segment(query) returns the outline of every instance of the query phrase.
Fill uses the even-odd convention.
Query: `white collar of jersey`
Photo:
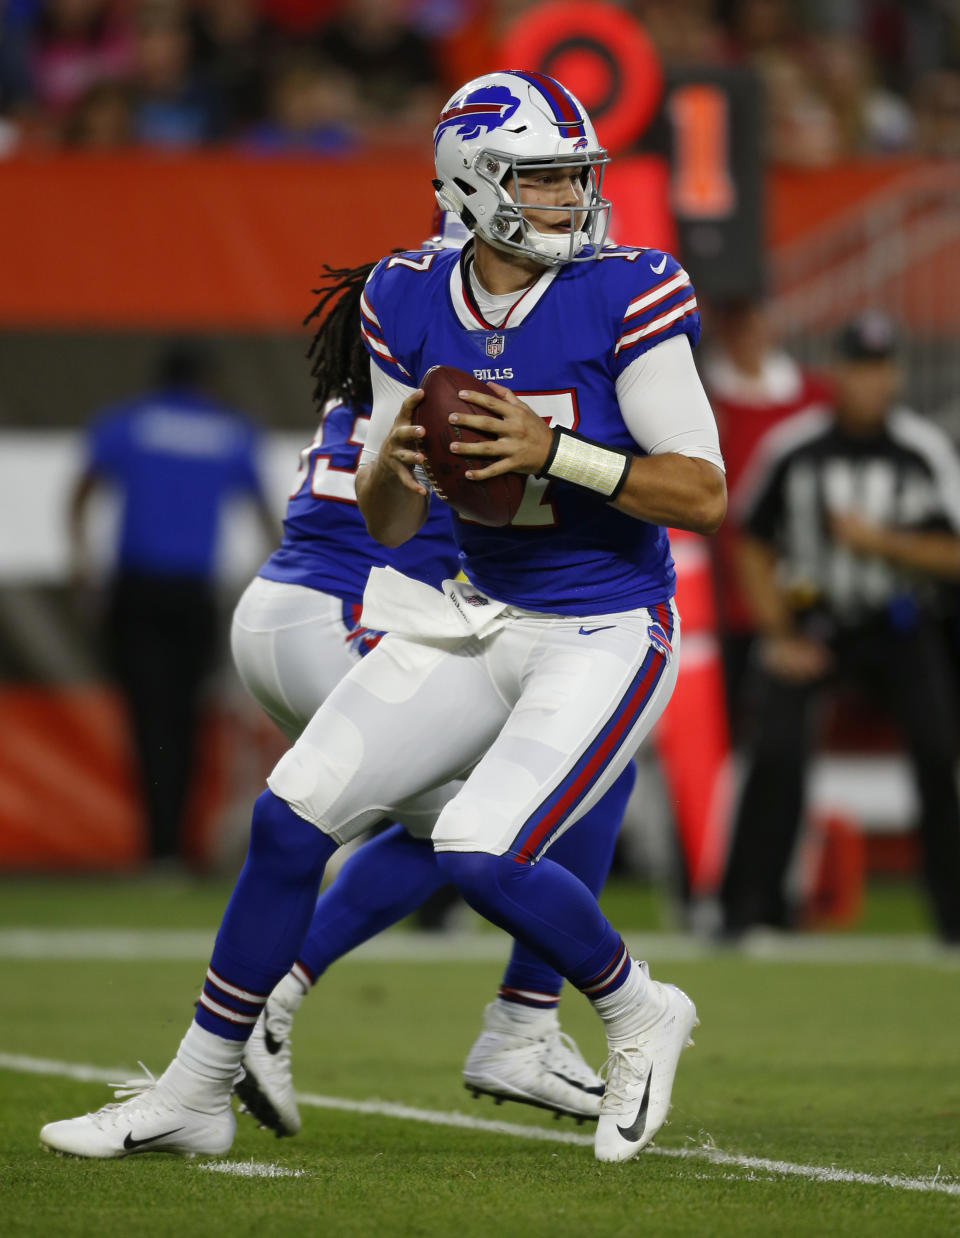
[[[521,294],[500,325],[488,323],[477,305],[470,286],[469,271],[473,261],[472,246],[465,246],[459,262],[452,264],[450,278],[450,293],[455,312],[462,326],[471,331],[497,331],[520,325],[536,306],[562,268],[560,265],[547,267],[537,281]]]

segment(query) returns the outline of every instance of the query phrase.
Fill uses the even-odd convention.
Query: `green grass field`
[[[321,982],[299,1016],[294,1056],[299,1089],[315,1098],[384,1102],[432,1111],[435,1119],[303,1105],[304,1129],[296,1139],[279,1141],[242,1116],[229,1164],[285,1170],[289,1176],[249,1177],[209,1169],[219,1162],[146,1155],[108,1163],[60,1159],[41,1150],[36,1135],[43,1122],[93,1109],[112,1098],[105,1084],[65,1077],[74,1066],[108,1069],[119,1079],[135,1074],[138,1058],[159,1073],[178,1044],[201,980],[204,958],[104,959],[75,930],[122,929],[213,931],[226,892],[223,885],[12,881],[0,884],[0,1227],[4,1235],[326,1234],[340,1236],[576,1236],[958,1235],[960,1223],[960,960],[918,950],[919,962],[904,963],[924,916],[913,893],[876,891],[861,932],[827,944],[829,961],[674,950],[673,961],[649,956],[654,973],[678,982],[696,999],[702,1020],[696,1048],[681,1061],[671,1118],[652,1151],[623,1166],[598,1165],[583,1142],[588,1129],[520,1107],[473,1100],[461,1087],[459,1069],[501,972],[497,958],[426,961],[411,950],[392,960],[377,952],[337,965]],[[621,884],[612,887],[607,901],[622,926],[646,931],[658,927],[658,901]],[[602,1059],[602,1035],[585,1002],[573,993],[564,1002],[563,1021],[592,1061]],[[817,1178],[810,1167],[902,1179],[894,1185]],[[436,1124],[453,1112],[508,1125],[504,1131]],[[868,935],[887,929],[902,935],[889,940]],[[564,1131],[581,1142],[550,1142]],[[511,1126],[545,1134],[524,1139]]]

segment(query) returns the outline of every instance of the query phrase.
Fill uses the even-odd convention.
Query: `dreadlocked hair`
[[[312,363],[310,374],[315,382],[312,397],[319,410],[333,397],[349,403],[369,403],[372,398],[368,355],[361,339],[360,328],[360,302],[364,284],[377,263],[368,263],[352,268],[333,268],[325,264],[321,281],[325,286],[312,290],[320,299],[303,321],[304,327],[317,319],[321,320],[308,349],[307,357]]]

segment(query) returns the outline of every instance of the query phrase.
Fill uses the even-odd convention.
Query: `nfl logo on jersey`
[[[496,358],[503,352],[505,345],[505,337],[501,334],[491,334],[486,337],[485,346],[486,355],[491,358]]]

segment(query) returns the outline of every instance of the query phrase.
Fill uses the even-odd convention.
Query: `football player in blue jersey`
[[[373,265],[330,273],[328,286],[310,317],[324,316],[311,348],[316,399],[324,414],[315,439],[304,451],[285,519],[283,539],[244,594],[235,610],[231,640],[236,667],[248,690],[290,739],[295,740],[341,677],[380,640],[380,634],[358,625],[363,590],[370,567],[387,565],[439,589],[460,567],[448,507],[435,497],[418,535],[393,551],[372,540],[356,505],[354,478],[371,411],[369,359],[360,339],[360,297]],[[458,780],[402,806],[398,823],[362,846],[346,863],[318,901],[311,925],[294,965],[273,991],[247,1044],[243,1062],[246,1073],[236,1089],[250,1112],[279,1135],[295,1135],[301,1125],[292,1082],[290,1045],[293,1017],[307,991],[336,959],[415,909],[446,881],[429,840],[441,808],[463,785]],[[515,945],[497,997],[485,1010],[484,1028],[468,1055],[463,1078],[471,1090],[540,1106],[581,1119],[597,1117],[604,1085],[560,1027],[557,1012],[563,977],[521,945]],[[597,892],[606,876],[635,772],[631,764],[596,806],[557,844],[552,856]],[[462,245],[467,233],[458,220],[443,219],[441,235],[426,243],[426,249]]]
[[[468,585],[447,581],[442,591],[381,568],[373,569],[364,598],[363,623],[390,632],[338,685],[272,773],[254,808],[248,857],[224,916],[195,1016],[170,1067],[121,1105],[42,1129],[45,1144],[80,1155],[110,1157],[146,1147],[215,1153],[229,1148],[235,1123],[228,1101],[248,1037],[271,990],[293,963],[311,918],[317,884],[329,855],[396,805],[466,773],[464,784],[443,809],[432,837],[441,868],[472,906],[550,963],[588,998],[604,1025],[610,1049],[594,1151],[600,1161],[626,1161],[650,1143],[666,1118],[679,1057],[697,1020],[692,1000],[633,960],[586,885],[552,858],[553,845],[612,785],[667,704],[676,676],[679,634],[666,524],[709,534],[723,519],[726,495],[715,424],[691,358],[700,323],[687,274],[664,252],[602,245],[608,206],[601,193],[604,153],[582,106],[561,84],[540,74],[506,71],[469,82],[448,102],[435,132],[436,189],[442,206],[457,212],[474,236],[462,253],[400,254],[382,260],[368,281],[363,308],[374,400],[355,489],[369,532],[387,547],[406,543],[426,520],[429,498],[419,474],[418,379],[435,363],[495,373],[496,395],[466,395],[478,412],[450,415],[492,434],[478,478],[513,470],[526,477],[524,500],[511,526],[493,529],[453,520]]]

